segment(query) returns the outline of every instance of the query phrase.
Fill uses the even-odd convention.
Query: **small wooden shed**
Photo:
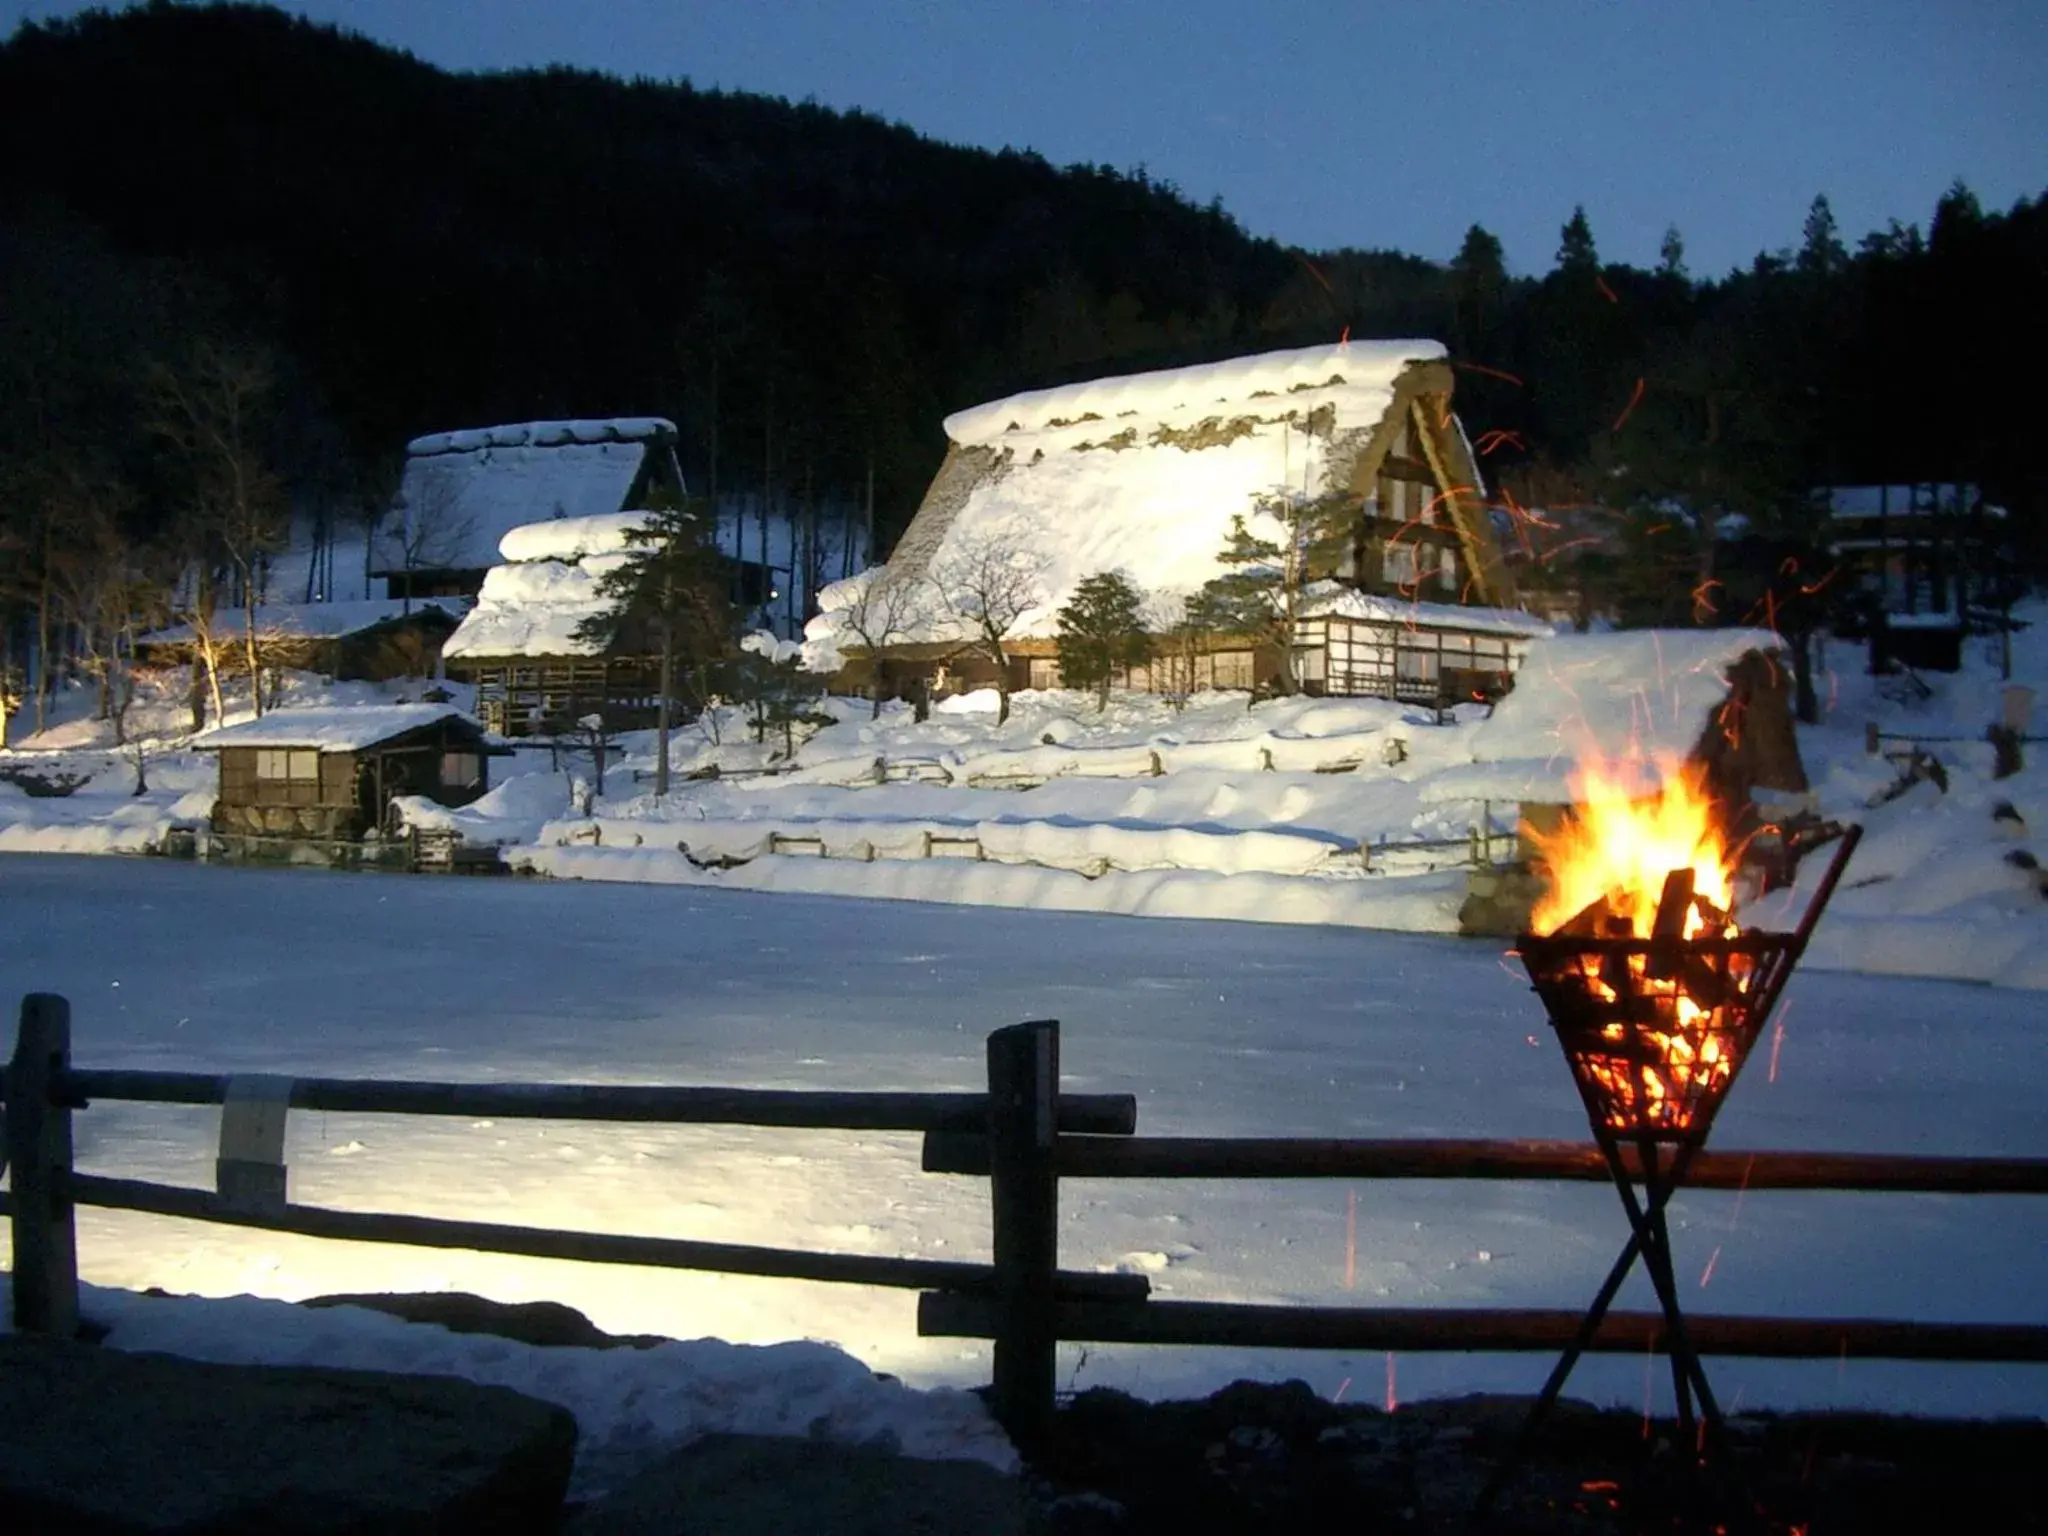
[[[486,793],[491,749],[481,724],[451,705],[401,704],[276,711],[262,718],[212,731],[194,742],[196,749],[219,752],[219,791],[213,815],[213,831],[225,837],[337,842],[353,842],[382,827],[391,801],[399,795],[420,795],[450,806],[466,805]]]

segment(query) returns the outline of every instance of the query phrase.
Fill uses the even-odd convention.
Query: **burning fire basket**
[[[1859,826],[1848,826],[1795,932],[1780,933],[1738,928],[1731,913],[1695,891],[1695,869],[1672,869],[1652,914],[1640,905],[1632,917],[1624,892],[1611,891],[1547,934],[1523,934],[1517,947],[1568,1061],[1599,1147],[1631,1224],[1629,1239],[1535,1403],[1513,1453],[1500,1468],[1479,1507],[1486,1509],[1527,1448],[1639,1257],[1662,1305],[1679,1424],[1686,1439],[1720,1451],[1721,1414],[1697,1355],[1689,1344],[1678,1300],[1665,1213],[1781,993],[1862,834]]]

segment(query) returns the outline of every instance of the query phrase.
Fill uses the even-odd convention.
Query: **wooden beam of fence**
[[[938,1286],[994,1294],[999,1274],[993,1266],[967,1262],[792,1250],[681,1239],[568,1231],[404,1214],[345,1211],[290,1203],[266,1212],[235,1206],[208,1190],[72,1172],[64,1182],[74,1203],[311,1236],[432,1248],[455,1248],[532,1257],[915,1289]],[[1062,1295],[1140,1302],[1150,1291],[1145,1276],[1063,1272],[1055,1282]]]
[[[1059,1338],[1071,1342],[1295,1348],[1373,1352],[1555,1352],[1573,1339],[1584,1317],[1578,1310],[1342,1308],[1185,1301],[1149,1301],[1139,1305],[1060,1300],[1054,1308]],[[1994,1362],[2048,1362],[2048,1325],[1925,1323],[1862,1319],[1797,1319],[1688,1314],[1685,1320],[1690,1343],[1703,1354],[1782,1358],[1840,1358]],[[995,1300],[980,1296],[928,1292],[920,1297],[918,1319],[921,1336],[994,1338],[1001,1312]],[[1664,1342],[1662,1314],[1609,1312],[1589,1348],[1599,1352],[1640,1354]]]
[[[293,1082],[290,1105],[295,1110],[650,1123],[707,1124],[873,1131],[986,1131],[989,1101],[984,1093],[794,1091],[699,1087],[497,1084],[302,1078]],[[222,1103],[230,1077],[224,1075],[130,1070],[74,1070],[57,1074],[51,1089],[58,1101],[76,1107],[94,1099],[201,1105]],[[1104,1135],[1130,1134],[1137,1121],[1134,1095],[1060,1095],[1057,1124],[1062,1131]]]
[[[1261,1138],[1115,1138],[1063,1135],[1055,1140],[1053,1162],[1059,1177],[1187,1179],[1463,1179],[1607,1182],[1609,1175],[1597,1147],[1587,1142],[1501,1140],[1321,1140]],[[1734,1150],[1702,1153],[1688,1166],[1685,1188],[1770,1190],[1831,1189],[1876,1192],[2048,1194],[2048,1158],[1911,1157],[1882,1154]],[[921,1166],[928,1172],[986,1176],[990,1168],[988,1142],[982,1135],[946,1132],[926,1135]],[[1623,1162],[1636,1167],[1634,1151],[1625,1148]]]
[[[12,1316],[15,1327],[22,1332],[69,1339],[77,1330],[77,1263],[71,1197],[62,1179],[73,1158],[72,1114],[48,1087],[69,1062],[70,1012],[67,1000],[54,994],[28,994],[22,1001],[16,1047],[6,1079],[19,1093],[6,1107],[6,1160],[13,1189],[9,1212],[12,1238]]]

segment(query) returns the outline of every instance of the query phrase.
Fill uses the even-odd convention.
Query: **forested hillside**
[[[433,429],[545,417],[662,412],[683,423],[686,471],[698,487],[861,497],[872,475],[883,537],[902,527],[942,449],[942,414],[1013,389],[1355,335],[1432,334],[1465,366],[1460,401],[1494,478],[1553,505],[1597,490],[1610,505],[1659,497],[1791,518],[1799,487],[1819,481],[1944,478],[1984,482],[2035,526],[2044,482],[2028,442],[2032,363],[2047,342],[2048,213],[2039,202],[1986,213],[1959,184],[1921,230],[1897,225],[1854,244],[1818,200],[1806,227],[1748,271],[1704,282],[1687,273],[1677,230],[1655,272],[1602,263],[1593,230],[1569,209],[1552,271],[1510,278],[1480,220],[1452,264],[1369,250],[1293,252],[1137,173],[947,146],[866,114],[565,70],[454,75],[367,40],[254,6],[156,6],[21,29],[0,48],[0,433],[10,523],[55,485],[87,486],[136,537],[161,529],[197,490],[176,407],[240,372],[250,450],[291,490],[374,508],[406,438]],[[1371,167],[1332,167],[1329,195],[1350,201],[1362,245],[1376,227]]]

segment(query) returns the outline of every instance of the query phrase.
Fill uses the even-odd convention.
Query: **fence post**
[[[1054,1410],[1057,1338],[1053,1299],[1057,1261],[1057,1181],[1052,1161],[1059,1064],[1058,1021],[1033,1021],[994,1031],[987,1041],[993,1254],[997,1274],[999,1316],[993,1352],[993,1412],[1014,1441],[1027,1452],[1044,1441]]]
[[[8,1160],[12,1170],[13,1320],[18,1332],[74,1338],[78,1323],[76,1246],[68,1179],[72,1163],[71,1109],[51,1101],[53,1077],[69,1068],[69,1005],[61,995],[32,993],[23,998],[16,1048],[8,1073],[6,1127]]]

